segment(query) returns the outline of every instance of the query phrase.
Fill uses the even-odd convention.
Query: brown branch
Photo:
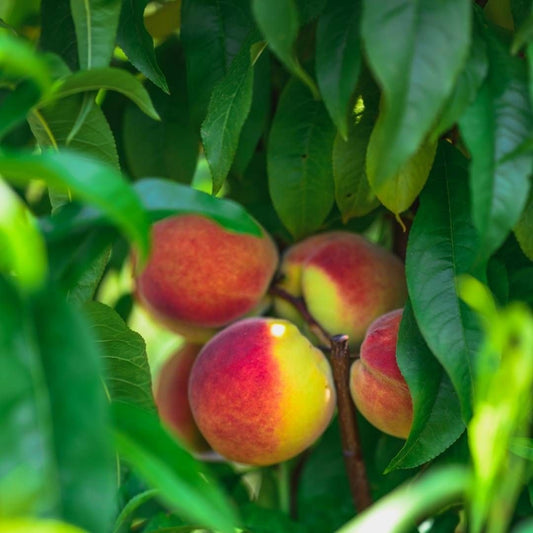
[[[272,295],[279,297],[291,304],[301,315],[311,330],[329,349],[331,355],[330,359],[337,398],[337,406],[344,459],[355,509],[359,512],[369,507],[372,503],[370,489],[360,443],[355,407],[350,395],[349,378],[351,362],[347,335],[340,335],[332,336],[316,321],[307,308],[303,299],[292,295],[277,285],[273,284],[268,292]]]
[[[361,447],[355,408],[350,393],[349,383],[351,362],[350,358],[347,335],[338,335],[331,338],[332,343],[331,358],[333,376],[337,393],[337,405],[344,459],[349,479],[350,486],[356,509],[360,512],[372,505],[371,494]]]

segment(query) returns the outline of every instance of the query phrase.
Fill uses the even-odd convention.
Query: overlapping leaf
[[[454,0],[436,3],[432,0],[422,0],[414,3],[409,0],[395,0],[391,2],[376,2],[372,0],[364,0],[363,5],[362,36],[369,65],[382,89],[383,95],[381,115],[371,140],[373,160],[370,164],[374,175],[370,178],[378,189],[397,173],[410,157],[414,155],[428,134],[450,93],[467,57],[470,43],[471,3],[467,0]]]
[[[270,132],[267,156],[267,163],[270,193],[274,207],[282,221],[296,239],[300,238],[318,229],[332,208],[334,201],[333,173],[331,155],[335,134],[335,128],[323,104],[315,100],[305,86],[294,78],[288,84],[282,93]]]
[[[465,160],[453,146],[443,143],[439,148],[429,180],[420,197],[420,206],[416,214],[410,233],[406,261],[407,283],[415,317],[425,341],[449,376],[459,397],[463,416],[466,421],[471,416],[472,366],[479,342],[479,326],[473,313],[459,300],[456,288],[456,275],[470,271],[477,255],[479,238],[471,220],[470,201]]]

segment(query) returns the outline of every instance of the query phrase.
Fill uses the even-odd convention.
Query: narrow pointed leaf
[[[463,418],[467,420],[471,417],[472,373],[473,360],[477,351],[480,333],[477,321],[471,310],[458,298],[455,279],[458,275],[469,271],[476,257],[479,239],[470,217],[470,201],[465,160],[453,146],[443,143],[439,148],[431,175],[420,197],[420,205],[411,228],[406,259],[406,272],[408,288],[415,317],[424,339],[449,376],[460,399]]]
[[[131,63],[153,83],[162,90],[167,93],[169,92],[167,83],[165,77],[158,64],[156,59],[153,40],[144,25],[144,13],[148,0],[123,0],[122,4],[117,32],[117,42],[123,50]]]
[[[281,96],[271,129],[268,146],[267,161],[270,194],[275,208],[281,220],[295,238],[300,238],[318,229],[332,208],[334,201],[333,173],[331,156],[335,134],[335,128],[323,104],[315,100],[303,84],[295,79],[288,83]]]
[[[248,0],[229,0],[225,2],[219,2],[215,0],[183,0],[182,7],[182,20],[181,35],[186,57],[188,93],[192,118],[194,124],[199,126],[205,118],[212,91],[216,83],[220,81],[228,71],[233,60],[249,36],[251,31],[255,30]]]
[[[22,81],[10,92],[3,98],[0,107],[0,139],[14,127],[24,121],[31,108],[38,102],[41,95],[37,87],[30,81]]]
[[[89,69],[108,66],[111,59],[115,43],[121,5],[121,0],[70,0],[71,10],[77,37],[79,63],[81,69]]]
[[[3,378],[0,407],[4,429],[1,433],[0,480],[1,503],[10,506],[9,512],[21,515],[41,514],[62,519],[90,531],[108,531],[114,510],[114,459],[111,445],[108,408],[101,381],[98,351],[82,317],[63,300],[59,292],[51,289],[38,295],[32,303],[22,301],[4,280],[0,280],[0,374]]]
[[[40,155],[36,155],[23,152],[0,152],[0,171],[6,178],[15,182],[25,184],[34,179],[43,179],[50,187],[68,188],[81,199],[96,206],[138,246],[143,257],[147,255],[149,244],[149,226],[147,217],[138,196],[122,176],[113,168],[79,153],[64,150],[60,153],[47,151]]]
[[[316,74],[319,88],[327,109],[342,138],[346,141],[348,134],[348,118],[350,114],[349,106],[351,98],[355,89],[361,66],[360,40],[361,0],[330,0],[324,12],[319,19],[317,30],[316,63]]]
[[[424,142],[414,154],[385,182],[376,181],[377,174],[375,166],[381,157],[374,153],[376,143],[371,142],[379,126],[376,127],[371,136],[367,153],[367,173],[370,184],[374,192],[384,206],[397,215],[408,209],[412,204],[424,186],[426,182],[433,163],[437,146],[436,142]]]
[[[205,469],[163,429],[156,414],[148,412],[132,405],[124,403],[113,403],[113,415],[115,427],[115,438],[119,454],[154,488],[159,489],[161,499],[172,509],[195,525],[223,532],[232,533],[237,525],[237,518],[234,510],[219,488],[209,476]]]
[[[314,98],[319,98],[319,92],[314,81],[301,65],[294,50],[294,45],[298,35],[300,24],[298,11],[294,0],[253,0],[252,7],[256,22],[272,50],[284,64],[290,72],[299,78],[310,90]]]
[[[533,262],[533,194],[530,194],[529,198],[517,224],[514,228],[514,234],[524,254]]]
[[[96,91],[102,89],[116,91],[124,95],[137,105],[142,111],[155,120],[159,119],[157,112],[154,108],[148,93],[139,80],[127,71],[121,69],[109,67],[102,67],[93,69],[89,71],[81,71],[75,72],[55,83],[52,97],[55,99],[61,99],[77,93],[89,91]]]
[[[472,5],[468,0],[451,0],[446,2],[398,0],[390,2],[376,2],[372,0],[363,0],[362,36],[369,65],[382,89],[383,101],[381,116],[371,140],[374,160],[372,167],[375,174],[372,179],[378,188],[395,175],[411,156],[415,154],[432,127],[442,107],[451,93],[456,79],[463,66],[469,51]]]
[[[490,256],[503,242],[518,220],[526,204],[530,187],[530,177],[533,164],[533,154],[529,150],[506,158],[529,137],[533,128],[533,114],[528,96],[525,68],[521,59],[510,56],[506,47],[493,36],[487,33],[488,50],[490,59],[489,77],[480,90],[475,101],[466,111],[460,120],[460,128],[467,146],[472,156],[470,180],[473,220],[481,236],[479,256],[482,260]]]
[[[403,447],[387,467],[387,472],[399,468],[412,468],[423,464],[437,457],[459,438],[465,429],[458,397],[447,375],[427,346],[417,326],[410,303],[408,303],[404,309],[398,337],[397,358],[399,367],[408,385],[413,402],[414,419],[410,434]]]
[[[145,342],[141,336],[127,327],[125,323],[115,310],[99,302],[93,301],[87,303],[83,308],[84,313],[87,318],[102,353],[106,388],[112,401],[124,401],[138,406],[147,410],[155,411],[150,370],[147,358]]]
[[[202,125],[201,134],[205,152],[211,171],[213,182],[213,194],[217,193],[221,188],[231,167],[237,148],[241,131],[251,107],[254,74],[250,54],[249,43],[245,42],[244,46],[234,59],[225,77],[214,87],[209,104],[206,118]]]

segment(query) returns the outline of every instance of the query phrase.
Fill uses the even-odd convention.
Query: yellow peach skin
[[[156,381],[154,396],[160,417],[163,422],[191,452],[205,452],[209,447],[202,436],[194,420],[190,407],[188,397],[188,382],[191,370],[196,357],[203,346],[191,343],[186,343],[167,359],[161,368]]]
[[[136,296],[141,303],[158,321],[192,341],[203,342],[213,335],[217,329],[246,315],[261,304],[278,264],[278,251],[270,236],[263,230],[263,237],[238,233],[228,230],[213,220],[197,214],[168,217],[154,224],[152,230],[152,251],[148,262],[143,271],[136,276]]]
[[[360,358],[353,363],[350,375],[350,391],[355,404],[360,413],[372,424],[385,433],[404,439],[408,437],[412,425],[413,413],[411,396],[406,382],[398,367],[396,357],[396,347],[399,327],[402,315],[402,309],[397,309],[385,314],[373,322],[370,326],[361,347]]]
[[[285,283],[288,291],[297,296],[302,296],[311,314],[331,335],[340,334],[348,334],[351,346],[358,345],[362,340],[369,324],[376,318],[386,312],[404,305],[407,293],[403,263],[389,251],[370,242],[360,235],[351,232],[335,231],[316,235],[298,243],[293,251],[285,254],[280,272],[285,273]],[[281,316],[285,316],[285,308],[277,305],[276,309]]]
[[[214,450],[229,460],[245,464],[268,465],[288,460],[314,443],[330,422],[335,406],[335,393],[329,364],[324,355],[307,340],[293,324],[285,320],[262,317],[240,320],[220,332],[207,343],[198,356],[192,370],[189,385],[189,396],[192,412],[202,433]]]

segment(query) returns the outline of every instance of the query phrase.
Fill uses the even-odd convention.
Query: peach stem
[[[369,507],[372,503],[370,488],[366,472],[366,468],[362,454],[355,407],[351,398],[349,387],[350,356],[348,344],[348,335],[331,336],[314,318],[308,310],[302,298],[296,297],[274,284],[268,289],[270,294],[281,298],[291,304],[299,312],[315,335],[322,341],[329,345],[331,354],[330,358],[337,396],[337,404],[342,445],[345,464],[355,508],[359,512]]]

